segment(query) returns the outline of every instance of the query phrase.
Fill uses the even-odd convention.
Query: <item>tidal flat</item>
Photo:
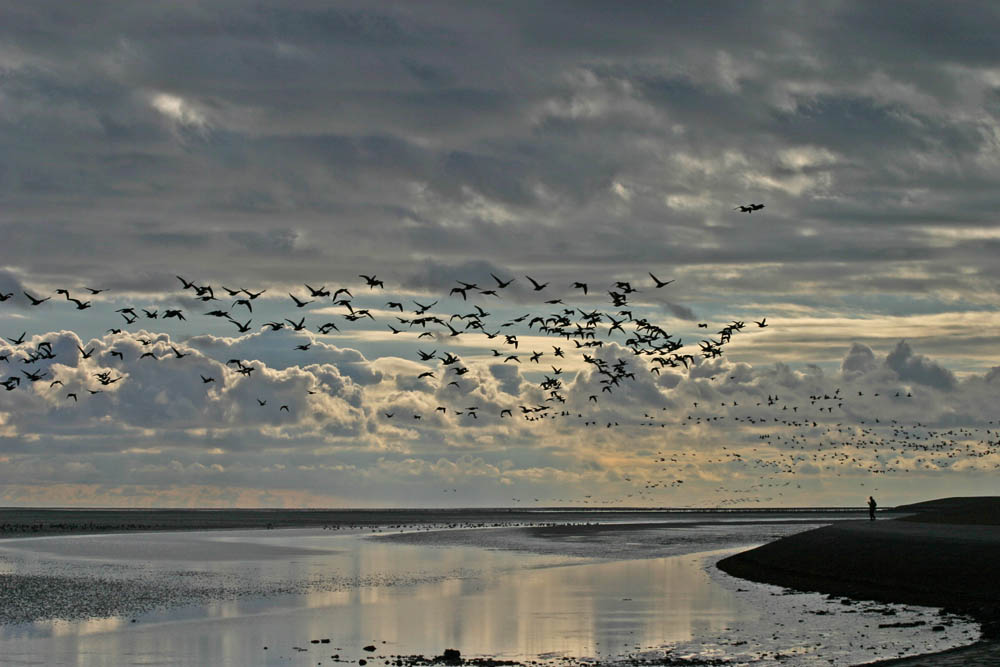
[[[467,660],[604,664],[853,665],[878,659],[937,651],[974,642],[980,634],[977,624],[932,608],[857,601],[748,582],[716,570],[717,560],[754,546],[852,516],[835,513],[595,513],[523,516],[480,512],[422,516],[420,521],[401,521],[398,514],[360,523],[355,516],[303,528],[206,530],[64,534],[0,540],[0,652],[6,664],[93,665],[243,665],[420,663],[455,648]]]

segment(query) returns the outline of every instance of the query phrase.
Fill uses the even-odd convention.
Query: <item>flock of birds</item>
[[[883,400],[912,400],[910,388],[901,388],[892,396],[851,396],[839,392],[782,399],[771,395],[741,406],[736,399],[715,406],[695,401],[682,413],[664,406],[661,414],[607,416],[615,407],[614,395],[642,374],[659,375],[669,369],[690,369],[723,356],[725,346],[746,329],[766,329],[768,320],[731,321],[691,346],[640,312],[650,304],[635,295],[658,291],[674,283],[647,272],[650,282],[616,280],[595,293],[592,284],[580,281],[554,287],[526,274],[514,299],[507,292],[521,277],[489,275],[488,282],[459,281],[438,299],[395,298],[381,305],[363,304],[353,294],[363,289],[365,302],[384,299],[385,282],[374,274],[358,274],[363,283],[331,289],[306,284],[297,293],[287,292],[287,311],[254,327],[256,314],[276,310],[284,296],[259,299],[269,290],[213,286],[179,276],[181,303],[201,303],[210,309],[196,314],[188,307],[139,307],[112,301],[117,322],[104,332],[112,346],[77,345],[79,357],[67,366],[90,365],[92,382],[81,391],[66,391],[64,400],[76,402],[128,380],[130,364],[182,360],[195,350],[145,330],[152,321],[172,319],[185,328],[194,318],[213,318],[232,326],[236,335],[285,330],[301,333],[293,350],[307,355],[320,336],[343,334],[341,326],[365,320],[368,328],[381,319],[389,333],[416,342],[415,361],[426,366],[411,379],[454,399],[431,412],[474,421],[486,416],[473,389],[464,386],[471,367],[451,345],[489,349],[489,363],[518,365],[533,384],[508,405],[491,405],[489,417],[533,422],[559,420],[590,428],[668,428],[693,440],[708,428],[729,426],[744,437],[754,432],[760,442],[749,450],[723,447],[715,457],[696,450],[658,451],[650,460],[664,475],[655,479],[646,473],[624,478],[636,488],[616,502],[650,501],[658,490],[683,486],[684,480],[671,473],[699,464],[719,464],[741,471],[752,482],[744,488],[720,487],[717,493],[732,492],[720,504],[773,501],[792,485],[796,472],[809,465],[822,474],[841,474],[846,466],[873,475],[947,466],[968,456],[981,458],[1000,449],[997,431],[991,428],[941,430],[876,418],[869,425],[857,417]],[[11,369],[0,385],[9,392],[45,383],[50,390],[63,384],[48,362],[57,358],[51,340],[30,341],[25,331],[0,346],[0,360]],[[83,299],[60,287],[49,297],[23,290],[27,308],[38,308],[59,295],[77,312],[103,305],[105,289],[82,287]],[[383,409],[378,417],[386,421],[404,419],[412,429],[430,415],[410,408]],[[226,361],[227,372],[249,379],[258,368],[254,361],[236,358]],[[717,385],[719,395],[740,385],[735,376],[720,381],[714,375],[703,380]],[[256,397],[257,408],[292,414],[287,402],[276,406],[265,396]],[[114,343],[135,341],[145,350],[129,358]],[[205,385],[226,383],[228,379],[200,373],[191,380]],[[533,301],[540,309],[509,316],[514,305]],[[569,293],[588,302],[587,308],[565,303]],[[569,376],[575,391],[586,388],[586,395],[570,401]],[[764,208],[763,203],[736,207],[746,214]],[[0,302],[20,299],[16,294],[0,292]],[[495,306],[509,314],[500,318],[490,312]],[[311,395],[324,390],[319,385],[308,390]],[[576,502],[598,502],[588,495]],[[311,321],[319,309],[322,321]]]
[[[548,365],[537,385],[547,394],[542,402],[514,405],[499,410],[499,418],[512,417],[516,409],[528,422],[547,416],[554,406],[566,403],[563,362],[570,351],[579,352],[584,363],[591,367],[599,382],[587,399],[595,404],[601,395],[610,395],[626,381],[636,379],[637,365],[622,357],[609,363],[598,352],[612,340],[636,357],[648,359],[655,375],[665,368],[690,367],[696,357],[713,358],[723,355],[723,347],[747,326],[743,321],[733,321],[692,348],[647,318],[634,316],[629,299],[642,290],[631,282],[618,280],[606,291],[612,309],[568,307],[562,298],[542,299],[551,312],[536,314],[528,312],[498,323],[480,302],[466,312],[441,313],[434,309],[441,301],[386,301],[383,308],[357,306],[350,287],[329,288],[304,284],[306,294],[287,293],[293,309],[307,314],[312,304],[343,307],[341,325],[335,318],[309,325],[305,314],[264,321],[258,330],[273,332],[284,329],[333,336],[345,322],[376,321],[375,310],[395,313],[386,327],[394,335],[409,335],[418,342],[426,338],[434,350],[417,349],[417,361],[439,365],[416,375],[418,381],[448,380],[444,386],[462,389],[462,378],[471,371],[459,354],[438,347],[462,336],[480,336],[491,348],[492,357],[505,364]],[[103,359],[92,359],[96,348],[77,345],[80,359],[113,367],[94,371],[95,386],[86,389],[94,395],[127,377],[127,363],[185,358],[193,352],[157,340],[146,332],[131,334],[127,326],[148,326],[151,320],[175,319],[186,324],[189,320],[184,308],[144,308],[126,305],[113,310],[122,320],[104,333],[133,339],[148,349],[132,360],[113,347],[103,352]],[[201,314],[230,323],[238,334],[253,333],[254,302],[268,290],[211,286],[177,276],[185,296],[207,305],[224,304]],[[50,341],[26,342],[27,331],[17,337],[7,337],[8,351],[0,352],[0,361],[29,366],[0,383],[8,392],[44,380],[55,386],[63,381],[31,366],[57,358]],[[498,299],[518,278],[501,278],[491,273],[493,284],[483,285],[459,280],[447,295],[453,299]],[[74,298],[65,287],[54,291],[79,311],[92,308],[94,298],[108,290],[85,287],[90,300]],[[540,335],[560,340],[548,349],[524,349],[522,339]],[[249,377],[257,369],[250,360],[230,359],[225,364],[234,373]],[[363,289],[384,291],[386,284],[375,275],[360,274]],[[544,297],[549,284],[525,275],[531,293]],[[37,307],[53,298],[36,296],[24,290],[29,307]],[[589,283],[574,281],[569,287],[585,297],[591,294]],[[654,291],[674,283],[648,272]],[[455,410],[456,414],[479,419],[479,407],[471,406]],[[307,353],[316,340],[311,337],[293,348]],[[205,385],[220,379],[199,373],[199,381]],[[14,298],[14,293],[0,293],[0,302]],[[69,392],[65,399],[79,401],[79,393]],[[764,318],[754,323],[759,329],[768,326]],[[266,398],[257,398],[260,407],[267,406]],[[449,407],[440,405],[435,411],[446,413]],[[392,412],[384,412],[386,420],[397,416]],[[424,416],[415,412],[410,417],[417,421]],[[288,404],[277,409],[289,412]]]

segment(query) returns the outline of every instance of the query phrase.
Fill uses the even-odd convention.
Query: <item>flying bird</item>
[[[359,277],[365,279],[367,286],[373,289],[377,286],[382,289],[384,289],[384,284],[382,280],[377,279],[375,275],[370,276],[363,274],[359,274]]]
[[[544,289],[549,283],[545,283],[541,284],[539,283],[529,276],[524,277],[531,282],[533,287],[534,291],[540,291]]]
[[[299,299],[290,293],[289,292],[289,296],[294,302],[297,308],[301,308],[313,302],[312,300],[308,301],[304,301]]]
[[[24,295],[31,301],[31,306],[37,306],[49,300],[52,297],[48,297],[41,299],[39,299],[24,291]]]
[[[491,273],[491,277],[496,281],[498,289],[503,289],[510,285],[515,279],[515,278],[505,281],[503,281],[495,275]]]
[[[674,282],[674,280],[662,281],[660,280],[654,275],[650,272],[647,273],[653,280],[657,289],[664,287]]]

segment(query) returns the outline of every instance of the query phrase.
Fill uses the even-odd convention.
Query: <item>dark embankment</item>
[[[924,523],[937,523],[963,525],[1000,525],[1000,497],[954,497],[928,501],[897,507],[896,511],[911,513],[900,520]]]
[[[996,519],[1000,498],[948,499],[899,508],[915,513],[899,520],[848,521],[790,536],[720,561],[719,568],[732,575],[754,581],[854,598],[932,606],[973,617],[982,624],[984,640],[1000,640],[1000,523]]]

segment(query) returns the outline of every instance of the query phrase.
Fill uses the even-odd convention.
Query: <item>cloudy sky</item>
[[[994,3],[246,2],[0,2],[0,295],[0,378],[19,378],[0,390],[0,504],[158,506],[861,505],[872,492],[887,506],[933,496],[995,493],[1000,441],[998,341],[1000,110],[1000,12]],[[200,301],[176,276],[214,293],[218,301]],[[424,314],[448,323],[414,324],[420,305],[436,303]],[[723,342],[722,356],[703,356],[703,340]],[[312,297],[306,285],[351,293]],[[753,202],[766,207],[748,215],[733,208]],[[131,324],[115,310],[132,307],[138,318]],[[669,340],[684,346],[640,355]],[[58,288],[90,306],[79,310]]]

